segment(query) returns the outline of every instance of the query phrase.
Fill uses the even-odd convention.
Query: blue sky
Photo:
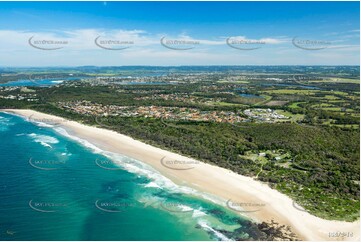
[[[359,65],[359,17],[359,2],[0,2],[0,66],[44,66],[115,65],[294,65]]]

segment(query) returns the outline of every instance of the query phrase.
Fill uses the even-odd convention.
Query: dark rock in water
[[[268,241],[275,240],[283,240],[292,241],[299,240],[296,235],[292,232],[290,226],[280,225],[278,223],[273,220],[270,221],[272,222],[263,222],[259,224],[258,225],[258,229],[263,232],[265,236],[259,240],[270,240]]]
[[[221,210],[217,209],[210,209],[209,212],[210,214],[216,216],[220,216],[225,215],[225,212]]]
[[[199,224],[196,224],[195,228],[199,229],[203,229],[202,228]]]
[[[244,220],[246,221],[239,220],[241,227],[231,232],[230,231],[214,229],[223,234],[229,238],[233,240],[240,241],[272,241],[277,240],[288,241],[292,241],[299,240],[295,234],[291,231],[290,226],[280,225],[272,220],[271,222],[263,222],[258,224],[250,221]]]

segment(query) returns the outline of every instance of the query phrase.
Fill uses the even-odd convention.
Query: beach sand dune
[[[70,134],[86,140],[103,150],[122,154],[134,158],[150,165],[157,170],[163,175],[178,184],[185,185],[218,197],[229,203],[227,204],[238,211],[242,210],[241,215],[249,218],[256,222],[270,222],[272,219],[280,224],[290,226],[292,231],[302,240],[321,240],[325,241],[338,240],[344,240],[359,241],[360,237],[360,225],[359,221],[354,222],[330,221],[316,217],[302,210],[302,208],[296,209],[292,200],[288,197],[264,184],[249,177],[243,176],[222,168],[208,164],[143,143],[132,138],[109,130],[85,125],[72,121],[68,121],[64,122],[64,119],[54,116],[30,110],[8,110],[3,110],[36,120],[51,120],[60,124]],[[348,236],[341,236],[336,233],[343,233]]]

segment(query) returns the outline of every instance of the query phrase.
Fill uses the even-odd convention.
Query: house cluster
[[[38,101],[39,100],[36,96],[36,94],[31,94],[25,95],[19,94],[17,95],[10,95],[4,96],[0,95],[0,98],[3,99],[18,100],[22,100],[32,102]]]
[[[255,109],[248,109],[244,111],[244,114],[248,116],[250,118],[260,122],[266,122],[270,123],[277,122],[277,121],[289,119],[290,118],[286,116],[281,114],[278,114],[277,111],[270,109],[261,109],[257,108]]]
[[[72,102],[60,102],[56,104],[61,108],[84,115],[99,116],[108,116],[131,117],[137,117],[156,118],[170,120],[180,120],[199,121],[220,122],[235,123],[243,121],[244,119],[235,113],[228,111],[203,111],[193,108],[168,107],[154,106],[138,106],[140,107],[128,106],[106,105],[93,103],[88,101],[74,101]]]
[[[0,99],[17,100],[21,100],[25,101],[34,102],[39,100],[36,93],[33,93],[36,91],[27,88],[25,87],[3,87],[1,88],[0,89],[0,93],[4,93],[4,95],[0,95]],[[7,92],[18,91],[20,90],[21,93],[8,94]]]
[[[192,83],[207,80],[207,77],[213,73],[205,73],[183,74],[174,74],[165,72],[163,73],[156,73],[148,75],[144,75],[144,77],[142,73],[134,73],[133,75],[125,76],[118,75],[112,76],[102,75],[89,77],[84,79],[83,81],[97,85],[102,85],[123,84],[129,84],[130,81],[132,84],[153,83],[171,83],[169,84],[176,83]]]
[[[20,89],[20,87],[16,86],[11,86],[7,87],[3,86],[5,87],[0,87],[0,92],[4,92],[17,91],[15,90]]]
[[[176,94],[157,94],[149,96],[137,97],[133,98],[136,100],[164,100],[169,101],[167,100],[183,102],[195,103],[197,102],[199,98],[197,98],[197,97],[185,94],[180,94],[174,93]]]
[[[153,94],[148,96],[136,97],[133,99],[137,100],[157,100],[172,101],[186,103],[194,103],[211,104],[215,102],[220,102],[224,100],[223,98],[215,98],[199,97],[182,93],[176,93],[172,94]]]

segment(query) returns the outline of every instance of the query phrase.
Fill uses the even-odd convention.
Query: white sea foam
[[[204,212],[200,210],[202,209],[194,209],[193,212],[192,216],[193,218],[202,217],[208,215]]]
[[[53,128],[54,126],[48,123],[40,122],[41,121],[36,121],[28,117],[24,117],[24,116],[19,114],[6,112],[7,111],[1,111],[4,113],[9,114],[14,116],[19,117],[26,121],[30,122],[40,127],[46,127]],[[0,124],[1,122],[1,118],[4,118],[0,116]],[[6,119],[10,120],[11,119],[7,118]]]
[[[163,188],[170,192],[180,192],[186,194],[192,194],[212,202],[219,205],[223,206],[225,202],[224,200],[210,194],[200,192],[196,190],[189,187],[177,185],[169,179],[162,175],[156,170],[149,165],[135,159],[119,154],[102,150],[88,141],[73,135],[70,135],[64,128],[58,127],[51,127],[57,132],[63,136],[67,137],[79,143],[85,147],[93,151],[93,153],[101,154],[107,157],[115,162],[115,163],[129,172],[143,176],[149,178],[153,183],[148,186],[148,188],[155,187]],[[41,144],[45,146],[50,147],[49,143],[43,140]]]
[[[189,187],[181,186],[177,185],[169,179],[162,175],[152,167],[142,162],[123,155],[111,152],[105,151],[99,148],[88,141],[73,135],[70,135],[64,128],[51,126],[54,130],[63,136],[67,137],[79,143],[85,147],[91,150],[95,153],[103,155],[114,161],[117,165],[134,174],[138,174],[146,177],[153,181],[157,186],[161,188],[166,189],[171,192],[179,192],[187,194],[193,194],[220,205],[224,205],[225,201],[209,194],[197,191]],[[42,141],[42,145],[50,147],[49,142]],[[12,114],[20,117],[25,118],[20,115]]]
[[[190,207],[185,205],[178,205],[177,207],[182,211],[185,212],[192,211],[194,210]]]
[[[149,165],[132,158],[119,154],[102,150],[88,141],[69,134],[65,129],[49,125],[57,132],[63,136],[67,137],[79,143],[85,147],[93,151],[93,153],[101,154],[114,161],[117,165],[131,173],[140,175],[149,178],[151,181],[143,187],[148,188],[154,188],[165,189],[170,192],[189,194],[195,195],[219,205],[224,205],[224,201],[212,195],[197,191],[189,187],[181,186],[177,185],[169,179],[162,175]],[[203,229],[212,233],[219,239],[222,240],[228,241],[231,240],[221,233],[212,228],[206,221],[207,214],[202,211],[201,208],[197,209],[193,209],[190,207],[184,205],[180,205],[180,209],[183,211],[189,211],[193,210],[192,218],[197,218],[197,222]],[[55,138],[44,135],[33,134],[27,134],[33,138],[35,142],[38,142],[44,146],[51,147],[50,144],[54,144],[60,142]],[[140,200],[146,204],[151,206],[154,203],[159,203],[159,199],[157,197],[151,196]],[[70,155],[66,153],[62,153],[62,155]],[[44,126],[44,124],[39,124]]]
[[[140,175],[148,178],[155,184],[151,184],[148,188],[155,187],[155,185],[170,192],[178,192],[186,194],[192,194],[212,202],[219,205],[224,205],[225,201],[215,196],[198,191],[189,187],[176,185],[175,183],[161,174],[156,170],[149,165],[142,162],[138,160],[116,153],[102,150],[88,141],[73,135],[70,135],[64,128],[58,127],[54,127],[53,129],[62,135],[71,139],[81,144],[94,152],[94,153],[101,154],[113,161],[119,166],[127,171],[131,173]]]
[[[58,127],[54,127],[54,130],[63,136],[67,137],[79,143],[87,148],[91,150],[95,153],[100,153],[104,152],[104,151],[100,149],[86,140],[79,138],[75,136],[69,134],[65,129]]]
[[[50,128],[55,127],[53,125],[46,123],[37,121],[29,120],[31,122],[35,123],[37,126],[42,127],[46,127]]]
[[[144,187],[149,188],[157,188],[162,189],[162,187],[161,187],[157,184],[155,182],[151,182],[145,185],[144,186]]]
[[[167,188],[167,190],[173,191],[177,190],[181,192],[187,193],[191,193],[193,189],[185,187],[179,187],[166,177],[162,176],[159,172],[155,170],[150,166],[137,160],[128,157],[123,155],[111,152],[105,151],[99,148],[88,141],[75,136],[69,134],[65,129],[57,127],[53,129],[60,134],[73,140],[81,144],[95,153],[104,155],[106,157],[115,162],[115,164],[128,171],[134,174],[138,174],[147,177],[154,182],[147,187]]]
[[[24,120],[28,120],[27,117],[24,116],[20,114],[10,112],[4,111],[0,111],[0,113],[4,113],[9,115],[18,117],[23,119]],[[0,116],[1,118],[8,119],[12,119],[12,117],[2,117]]]
[[[222,241],[231,241],[231,239],[230,239],[221,233],[217,231],[210,226],[209,226],[205,220],[199,220],[198,223],[202,228],[213,233],[216,237]]]
[[[0,131],[6,131],[10,128],[8,127],[13,125],[15,124],[11,122],[11,118],[8,118],[0,116]]]
[[[34,141],[35,142],[39,143],[45,147],[51,148],[53,147],[49,144],[56,144],[60,142],[55,138],[50,136],[45,135],[41,135],[33,133],[27,135],[32,138]]]
[[[146,188],[155,189],[153,188],[164,189],[171,193],[178,193],[189,194],[197,196],[214,203],[215,204],[224,205],[225,201],[217,197],[196,190],[189,187],[181,186],[177,185],[169,179],[162,175],[156,170],[149,165],[135,159],[119,154],[102,150],[88,141],[69,134],[65,129],[56,126],[55,130],[62,135],[67,137],[81,144],[96,153],[103,155],[113,161],[118,166],[131,173],[146,177],[152,181],[143,186]],[[193,211],[192,216],[193,219],[197,219],[197,223],[204,229],[212,233],[221,240],[231,240],[218,231],[217,231],[207,224],[206,220],[207,214],[200,210],[202,209],[193,209],[187,206],[179,205],[182,211]],[[162,201],[154,196],[142,197],[140,201],[147,206],[151,206],[154,204],[158,204]]]

